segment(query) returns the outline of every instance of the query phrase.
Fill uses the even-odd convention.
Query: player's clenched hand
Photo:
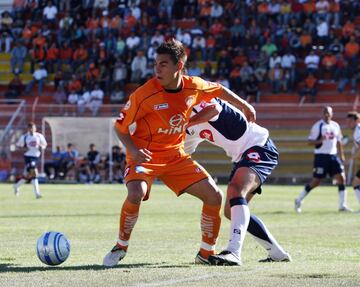
[[[152,159],[152,152],[146,149],[140,149],[135,151],[131,154],[135,162],[139,164],[141,163],[148,162]]]

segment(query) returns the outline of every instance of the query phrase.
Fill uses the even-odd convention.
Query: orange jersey
[[[121,112],[119,117],[116,121],[115,128],[122,133],[129,133],[129,125],[131,130],[136,125],[135,131],[130,132],[134,144],[139,148],[145,148],[153,152],[153,157],[167,157],[180,154],[184,154],[183,147],[186,126],[189,121],[193,106],[203,101],[208,101],[212,98],[217,97],[222,93],[223,87],[217,83],[208,82],[198,77],[182,76],[183,86],[179,92],[167,92],[160,84],[156,78],[153,78],[137,89],[130,97],[128,102]]]

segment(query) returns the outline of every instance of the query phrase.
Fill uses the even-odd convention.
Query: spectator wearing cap
[[[27,55],[27,51],[26,47],[21,43],[22,42],[16,41],[14,46],[11,51],[11,59],[10,57],[11,70],[14,74],[16,68],[18,73],[22,73],[23,71],[23,67],[25,59]]]
[[[45,83],[48,76],[48,73],[43,62],[40,62],[38,68],[34,71],[33,75],[33,79],[27,85],[25,90],[26,94],[30,94],[31,91],[35,83],[36,84],[38,85],[38,96],[40,96],[42,95],[43,87]]]

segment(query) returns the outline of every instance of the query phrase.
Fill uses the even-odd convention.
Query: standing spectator
[[[143,81],[145,79],[146,73],[147,60],[142,50],[138,50],[135,57],[133,59],[131,63],[131,82],[135,83],[139,83]]]
[[[46,6],[43,11],[44,21],[44,22],[52,27],[55,27],[56,22],[56,18],[58,11],[56,6],[54,5],[53,5],[52,1],[48,1]]]
[[[284,70],[286,75],[288,75],[287,80],[287,89],[292,91],[294,89],[296,80],[296,59],[295,55],[291,53],[290,49],[288,49],[282,57],[281,60],[281,66]]]
[[[43,87],[45,83],[48,76],[48,73],[46,69],[45,68],[44,63],[39,63],[39,67],[34,71],[33,75],[33,79],[27,85],[25,90],[26,94],[29,94],[31,91],[35,83],[36,84],[38,85],[38,96],[40,96],[42,95]]]
[[[99,84],[95,84],[94,88],[91,92],[88,106],[91,111],[92,111],[92,115],[95,116],[97,115],[100,108],[103,102],[104,94],[104,92],[100,89]]]
[[[27,50],[25,46],[19,41],[16,41],[14,46],[11,52],[11,59],[10,61],[11,65],[11,69],[14,74],[16,68],[19,74],[23,72],[23,67],[25,59],[27,55]]]
[[[270,69],[269,74],[269,78],[272,88],[272,93],[276,94],[277,93],[281,90],[284,84],[284,72],[279,63],[277,64],[276,64],[274,68]]]

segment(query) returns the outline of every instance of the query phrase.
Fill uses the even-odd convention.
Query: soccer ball
[[[63,233],[52,231],[43,233],[37,241],[36,249],[38,258],[46,265],[58,265],[64,262],[68,257],[70,253],[70,242]]]

